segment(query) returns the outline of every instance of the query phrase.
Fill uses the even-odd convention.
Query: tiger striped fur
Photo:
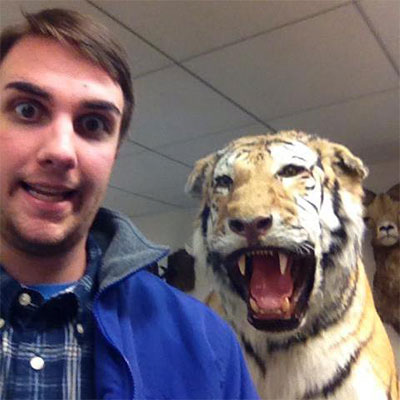
[[[343,146],[301,132],[285,131],[276,134],[244,137],[231,142],[227,147],[197,162],[188,180],[186,191],[201,197],[201,208],[194,232],[193,245],[197,273],[211,267],[224,315],[236,331],[260,395],[263,399],[399,400],[399,385],[392,350],[384,328],[376,312],[361,258],[361,244],[363,235],[362,182],[368,172],[362,162]]]

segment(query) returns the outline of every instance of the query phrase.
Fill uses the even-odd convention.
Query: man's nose
[[[43,167],[58,170],[67,170],[72,169],[77,166],[76,139],[76,134],[74,130],[73,122],[66,118],[59,118],[59,119],[52,121],[50,125],[46,127],[47,132],[43,137],[44,139],[41,144],[41,147],[38,153],[38,162]]]

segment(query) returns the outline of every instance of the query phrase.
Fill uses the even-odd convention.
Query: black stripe
[[[320,206],[320,209],[322,209],[322,207],[324,200],[324,191],[325,187],[323,185],[321,188]]]
[[[331,233],[331,243],[328,252],[323,253],[321,265],[322,263],[323,268],[330,267],[334,266],[334,260],[332,260],[332,257],[338,254],[345,244],[348,238],[347,231],[346,233],[345,227],[348,222],[347,218],[339,214],[342,208],[342,204],[341,199],[339,193],[339,183],[336,179],[334,183],[333,194],[333,201],[332,205],[334,214],[339,220],[340,227]]]
[[[330,267],[334,267],[335,265],[333,257],[337,255],[343,248],[346,243],[348,236],[346,232],[343,227],[340,217],[338,217],[341,225],[341,227],[331,233],[331,239],[332,241],[327,252],[324,252],[322,255],[321,265],[324,269]]]
[[[255,351],[252,345],[248,342],[244,336],[245,335],[241,335],[241,341],[243,345],[244,350],[246,354],[247,355],[252,358],[260,369],[262,373],[264,377],[266,373],[266,369],[265,362]]]
[[[266,145],[277,144],[284,144],[290,146],[294,146],[295,144],[294,142],[290,142],[282,139],[272,137],[272,138],[267,141],[266,144]]]
[[[208,218],[210,213],[210,209],[208,205],[206,205],[203,210],[201,214],[201,218],[202,234],[204,238],[207,236],[207,228]]]
[[[319,211],[316,205],[311,202],[305,198],[302,199],[305,201],[313,207],[317,214],[318,213],[319,215]]]
[[[319,158],[318,156],[316,165],[323,171],[324,171],[324,169],[321,159],[321,155],[319,151],[318,150]]]
[[[373,335],[374,331],[373,329],[370,335],[364,342],[363,341],[354,353],[350,358],[344,367],[339,367],[338,371],[334,377],[324,386],[320,389],[314,390],[306,393],[302,400],[309,400],[315,398],[321,397],[321,395],[326,398],[334,393],[345,381],[349,376],[351,372],[353,365],[357,362],[360,355],[362,351],[369,342]]]
[[[339,194],[339,190],[340,186],[338,181],[336,178],[334,182],[333,193],[333,207],[334,213],[337,217],[339,214],[339,213],[341,206],[341,199]]]
[[[211,266],[214,272],[222,281],[224,283],[228,284],[227,288],[238,295],[245,303],[248,295],[245,285],[240,285],[237,281],[237,279],[232,279],[232,275],[236,268],[230,268],[225,265],[222,257],[220,253],[211,251],[207,255],[207,265]]]
[[[293,156],[292,159],[298,159],[305,162],[307,160],[303,158],[298,156]]]

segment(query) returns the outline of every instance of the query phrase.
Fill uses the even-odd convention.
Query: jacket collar
[[[102,264],[99,271],[99,291],[121,280],[140,269],[147,267],[156,262],[167,255],[169,251],[167,247],[156,245],[146,239],[127,217],[118,212],[109,210],[104,208],[100,208],[91,229],[92,234],[102,250],[103,254]]]

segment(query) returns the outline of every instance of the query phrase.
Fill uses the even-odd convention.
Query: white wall
[[[394,160],[390,160],[376,164],[367,165],[369,169],[369,175],[365,181],[364,186],[369,189],[377,193],[385,192],[395,184],[399,183],[400,179],[400,162],[399,158]]]
[[[169,212],[147,216],[133,218],[134,224],[143,232],[146,237],[156,243],[167,245],[174,251],[180,248],[184,248],[185,243],[190,244],[191,242],[192,229],[197,210],[181,210],[177,211]]]

